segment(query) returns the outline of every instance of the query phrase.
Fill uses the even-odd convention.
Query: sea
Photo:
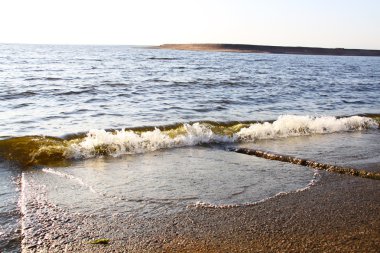
[[[380,171],[380,98],[380,57],[267,54],[168,50],[137,46],[44,45],[0,44],[0,252],[17,252],[21,250],[34,213],[52,205],[68,212],[102,216],[120,214],[147,217],[178,212],[187,208],[215,208],[254,204],[279,195],[307,189],[320,180],[324,173],[305,167],[236,153],[231,150],[237,147],[248,147],[360,169]],[[38,205],[28,205],[31,198],[41,200]]]

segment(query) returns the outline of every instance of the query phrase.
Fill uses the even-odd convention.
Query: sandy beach
[[[166,215],[145,219],[126,217],[121,214],[110,218],[104,218],[100,216],[85,216],[66,213],[57,208],[44,203],[42,199],[28,198],[24,229],[23,252],[61,252],[65,250],[71,252],[198,252],[365,252],[378,252],[380,248],[380,223],[378,216],[380,209],[380,181],[344,175],[331,174],[324,172],[319,183],[307,190],[277,196],[264,202],[249,206],[225,208],[191,208],[174,215]],[[110,240],[108,245],[92,245],[87,242],[98,238],[106,238]],[[38,222],[40,226],[27,226]]]
[[[220,160],[216,165],[202,159],[227,157],[236,163],[235,171],[247,161],[251,166],[268,167],[270,171],[280,170],[281,166],[292,166],[294,176],[297,171],[305,170],[313,172],[313,168],[280,162],[243,154],[204,148],[181,149],[148,154],[141,156],[102,160],[79,163],[75,168],[48,169],[47,173],[35,171],[25,172],[22,178],[21,203],[23,215],[22,222],[22,252],[126,252],[324,252],[378,252],[380,248],[380,221],[378,217],[380,210],[380,181],[374,178],[362,178],[360,174],[342,174],[329,172],[325,170],[314,171],[318,175],[315,182],[309,187],[273,196],[266,200],[247,205],[214,207],[205,205],[190,205],[184,209],[177,209],[170,205],[163,208],[146,209],[144,202],[137,202],[130,206],[123,206],[123,200],[118,200],[106,193],[99,195],[76,177],[94,178],[93,185],[107,181],[107,177],[114,178],[111,185],[120,184],[114,177],[134,173],[130,166],[142,163],[149,167],[150,162],[174,169],[179,163],[169,161],[186,161],[183,155],[191,153],[191,160],[193,164],[198,162],[216,166],[222,161],[227,165],[229,160]],[[319,161],[325,163],[364,169],[368,172],[379,173],[377,152],[376,131],[371,131],[364,133],[346,133],[298,137],[274,140],[265,140],[252,144],[246,143],[239,146],[254,148],[258,146],[266,149],[299,157],[313,157]],[[69,205],[87,207],[80,212],[70,208],[62,208]],[[58,182],[56,194],[46,181]],[[106,239],[108,244],[91,244],[92,240]],[[333,155],[325,155],[331,152],[342,158],[336,163]],[[141,204],[142,208],[131,212],[130,208]],[[71,198],[73,188],[76,193],[77,198]],[[155,164],[154,170],[162,170]],[[54,181],[54,176],[59,176],[58,181]],[[78,188],[78,181],[83,185]]]

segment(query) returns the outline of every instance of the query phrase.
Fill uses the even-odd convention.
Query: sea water
[[[32,196],[44,199],[49,203],[69,212],[87,213],[92,215],[121,213],[145,216],[176,212],[185,208],[201,206],[223,207],[256,203],[281,193],[306,189],[320,177],[319,173],[307,168],[229,152],[230,148],[239,146],[259,148],[334,164],[379,170],[379,159],[380,57],[351,57],[259,54],[162,50],[141,47],[121,46],[8,45],[1,44],[0,52],[0,204],[0,247],[8,251],[18,250],[22,226],[23,202]]]

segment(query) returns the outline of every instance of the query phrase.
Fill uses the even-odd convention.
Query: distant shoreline
[[[259,45],[237,44],[165,44],[151,48],[164,49],[180,50],[199,51],[211,51],[226,52],[249,53],[258,53],[281,54],[291,54],[314,55],[325,55],[348,56],[380,56],[380,50],[355,49],[333,48],[304,47],[294,47],[272,46]]]

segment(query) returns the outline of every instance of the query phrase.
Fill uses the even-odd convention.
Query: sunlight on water
[[[256,147],[339,165],[358,167],[378,171],[380,87],[380,59],[376,57],[350,57],[174,51],[118,46],[0,45],[0,204],[0,251],[20,251],[21,231],[27,244],[36,239],[36,235],[56,222],[53,211],[58,213],[108,216],[120,214],[148,217],[180,211],[186,208],[221,207],[256,203],[279,194],[308,189],[324,175],[307,168],[230,152],[231,147]],[[37,222],[41,217],[47,218],[44,225]]]
[[[211,53],[134,48],[123,46],[58,46],[30,45],[0,45],[0,137],[11,136],[38,135],[60,136],[69,133],[85,132],[91,129],[117,129],[148,125],[153,126],[203,120],[222,121],[272,120],[283,114],[312,115],[349,115],[363,113],[378,113],[380,88],[378,84],[380,64],[379,57],[345,57],[290,55]]]

